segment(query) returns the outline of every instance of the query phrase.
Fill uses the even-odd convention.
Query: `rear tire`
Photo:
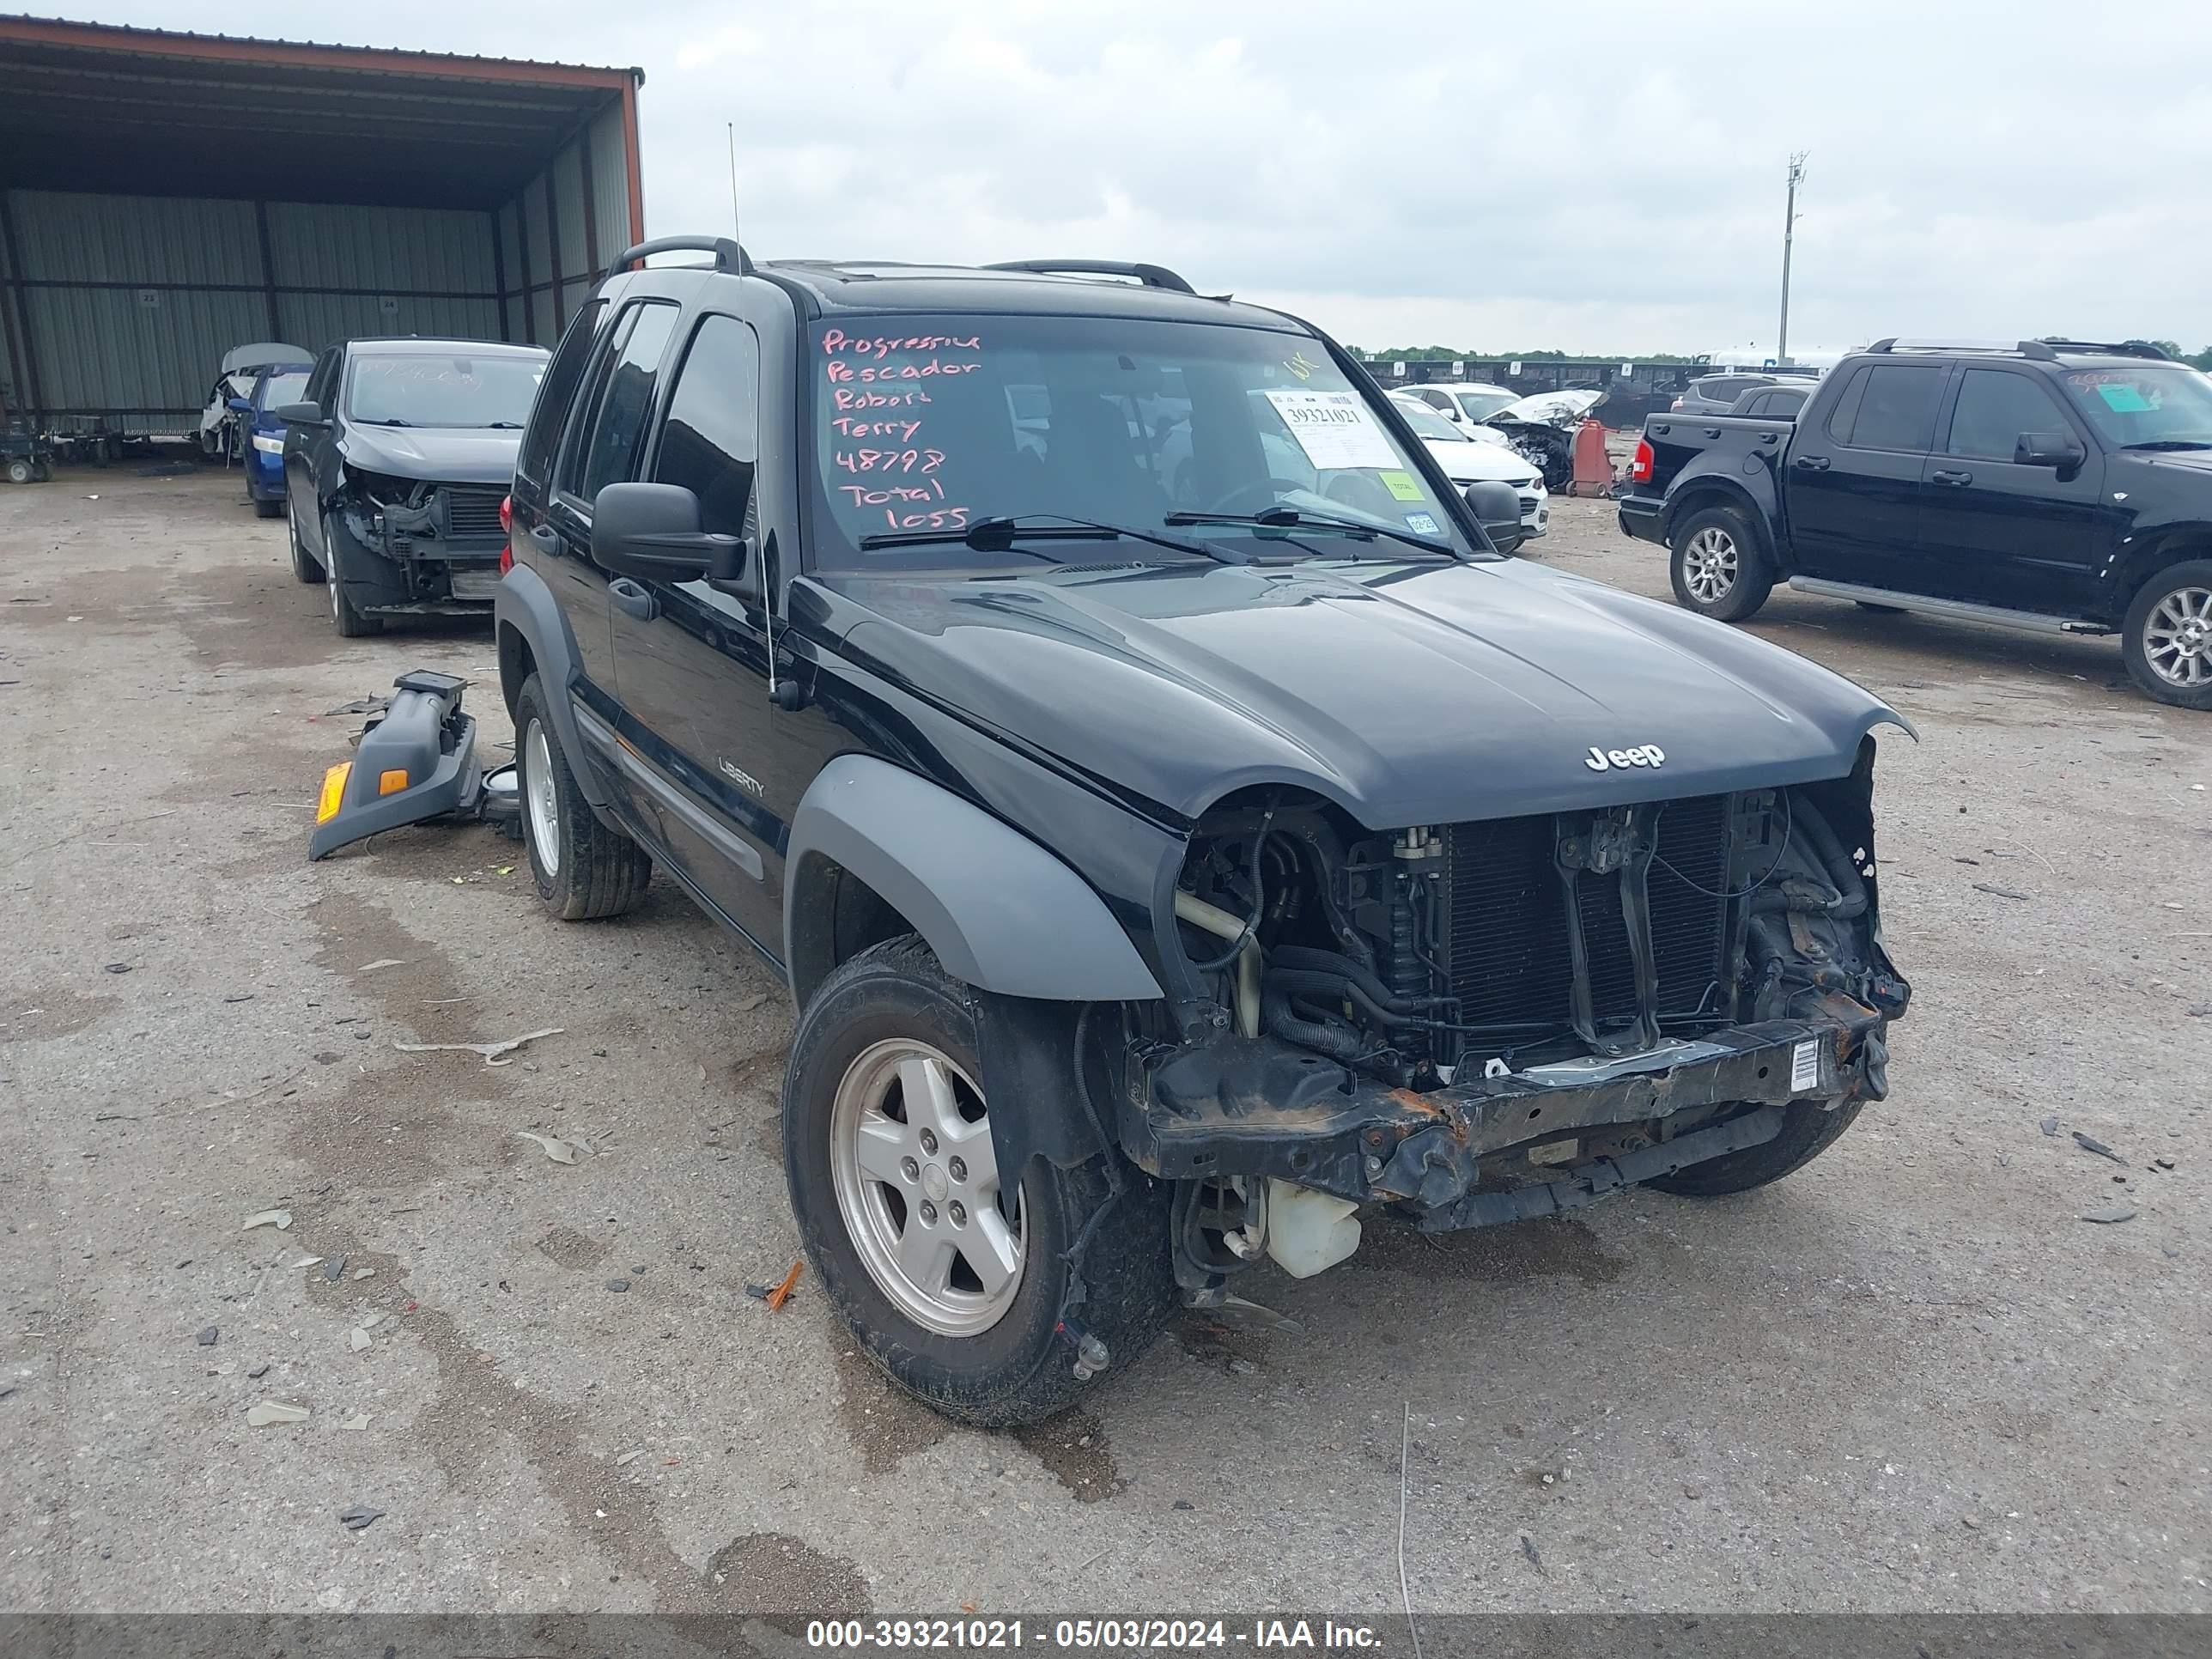
[[[782,1112],[784,1156],[793,1209],[816,1277],[864,1352],[898,1386],[955,1421],[989,1429],[1033,1422],[1066,1407],[1090,1387],[1074,1376],[1075,1347],[1058,1327],[1075,1269],[1065,1257],[1097,1215],[1079,1264],[1086,1297],[1072,1314],[1107,1347],[1114,1371],[1133,1361],[1165,1327],[1177,1300],[1168,1248],[1167,1188],[1125,1164],[1126,1189],[1099,1215],[1111,1194],[1105,1155],[1063,1170],[1041,1157],[1000,1179],[983,1096],[973,993],[946,974],[921,939],[910,935],[875,945],[828,975],[801,1015],[787,1067]],[[942,1093],[908,1105],[908,1078],[938,1080]],[[933,1141],[921,1133],[932,1122],[951,1122],[954,1133]],[[1072,1054],[1034,1059],[1032,1063],[1068,1069]]]
[[[532,672],[524,682],[515,706],[516,750],[522,833],[538,893],[550,909],[564,921],[599,919],[620,915],[635,907],[647,888],[652,871],[651,859],[634,840],[599,822],[580,792],[550,722],[547,695],[539,676]]]
[[[2145,584],[2128,609],[2123,628],[2122,653],[2129,673],[2142,691],[2161,703],[2196,710],[2212,710],[2212,560],[2194,560],[2164,569]]]
[[[1810,1102],[1792,1102],[1786,1109],[1782,1131],[1771,1141],[1696,1164],[1643,1184],[1681,1197],[1716,1197],[1741,1193],[1779,1180],[1811,1161],[1839,1138],[1856,1118],[1864,1103],[1856,1099],[1828,1111]]]
[[[1717,505],[1689,514],[1674,527],[1671,538],[1670,576],[1674,597],[1680,606],[1716,620],[1734,623],[1750,617],[1765,602],[1773,585],[1773,570],[1749,521],[1737,507]]]

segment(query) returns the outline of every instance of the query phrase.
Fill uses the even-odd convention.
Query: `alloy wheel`
[[[2212,684],[2212,589],[2190,586],[2176,589],[2162,597],[2152,609],[2144,623],[2143,654],[2151,669],[2162,680],[2181,689],[2197,690]]]
[[[830,1168],[836,1200],[847,1232],[873,1281],[901,1311],[932,1333],[973,1337],[1000,1322],[1018,1295],[1026,1260],[1018,1190],[1003,1191],[983,1097],[972,1079],[944,1053],[921,1040],[902,1037],[877,1041],[855,1058],[839,1083],[830,1117]]]
[[[532,843],[547,876],[558,876],[561,855],[558,806],[549,742],[543,724],[532,719],[525,735],[523,762],[526,802]]]
[[[1733,538],[1718,526],[1709,526],[1697,532],[1685,546],[1683,563],[1684,584],[1692,597],[1701,604],[1714,605],[1723,599],[1734,586],[1739,573],[1739,552]]]

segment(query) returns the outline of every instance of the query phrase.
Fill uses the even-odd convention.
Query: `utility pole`
[[[1790,362],[1788,352],[1788,332],[1791,259],[1795,222],[1798,216],[1796,207],[1796,192],[1804,178],[1808,151],[1792,153],[1788,164],[1784,246],[1782,277],[1781,305],[1777,358],[1778,366],[1787,367]]]

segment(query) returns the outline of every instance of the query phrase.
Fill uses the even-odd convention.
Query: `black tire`
[[[2122,651],[2127,671],[2140,690],[2154,700],[2172,706],[2202,711],[2212,709],[2212,558],[2179,563],[2157,574],[2140,590],[2128,609],[2123,626]],[[2173,635],[2169,625],[2178,609],[2191,612],[2200,624],[2194,635]],[[2197,676],[2194,684],[2178,677],[2186,674]]]
[[[1798,1101],[1786,1107],[1783,1130],[1771,1141],[1693,1164],[1667,1176],[1654,1178],[1643,1184],[1678,1196],[1711,1197],[1739,1194],[1782,1179],[1812,1160],[1839,1138],[1856,1118],[1864,1102],[1855,1100],[1828,1111],[1815,1103]]]
[[[1766,600],[1774,581],[1773,569],[1749,520],[1735,507],[1714,506],[1692,513],[1674,526],[1670,539],[1670,578],[1676,602],[1682,607],[1718,621],[1735,623],[1753,615]]]
[[[284,503],[280,499],[261,498],[253,498],[252,504],[257,517],[266,520],[279,517],[284,514]]]
[[[322,565],[307,552],[300,537],[296,519],[289,512],[288,507],[287,516],[290,559],[296,579],[304,585],[322,585],[326,578]]]
[[[43,483],[51,481],[53,476],[51,464],[46,460],[42,459],[34,463],[33,482]]]
[[[346,638],[373,636],[384,631],[383,621],[357,610],[340,579],[339,544],[328,514],[321,520],[325,553],[323,568],[333,623],[338,635]]]
[[[521,799],[522,837],[538,895],[550,910],[564,921],[595,920],[620,915],[634,908],[647,890],[652,871],[651,859],[635,840],[600,822],[580,792],[550,717],[547,692],[534,672],[522,684],[515,710],[517,782]],[[532,738],[542,733],[544,779],[550,786],[550,849],[541,844],[538,821],[532,812],[532,791],[538,783],[541,752]]]
[[[35,481],[35,469],[28,459],[19,458],[10,459],[7,465],[7,478],[11,484],[27,485]]]
[[[1022,1277],[997,1322],[969,1334],[947,1335],[919,1322],[892,1299],[863,1258],[839,1201],[832,1164],[832,1121],[840,1084],[868,1051],[890,1040],[926,1042],[972,1079],[981,1075],[970,993],[945,973],[924,943],[910,935],[875,945],[843,963],[823,981],[801,1015],[787,1066],[782,1107],[784,1158],[791,1201],[809,1261],[830,1303],[868,1356],[896,1384],[949,1418],[975,1427],[997,1428],[1036,1421],[1067,1407],[1090,1386],[1074,1376],[1075,1349],[1058,1328],[1073,1269],[1066,1255],[1112,1192],[1103,1157],[1066,1170],[1035,1158],[1019,1176]],[[1108,1348],[1113,1374],[1133,1361],[1163,1330],[1177,1303],[1168,1239],[1167,1188],[1124,1164],[1125,1190],[1098,1221],[1079,1262],[1087,1294],[1073,1316]]]

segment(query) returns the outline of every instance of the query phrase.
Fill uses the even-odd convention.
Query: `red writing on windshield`
[[[840,328],[828,328],[820,335],[823,379],[835,411],[829,424],[836,439],[828,455],[833,474],[863,475],[869,482],[836,484],[831,492],[858,509],[882,512],[884,526],[892,531],[960,530],[974,517],[971,508],[951,498],[940,473],[955,458],[933,444],[932,398],[921,382],[974,374],[982,369],[981,335],[854,336]]]

